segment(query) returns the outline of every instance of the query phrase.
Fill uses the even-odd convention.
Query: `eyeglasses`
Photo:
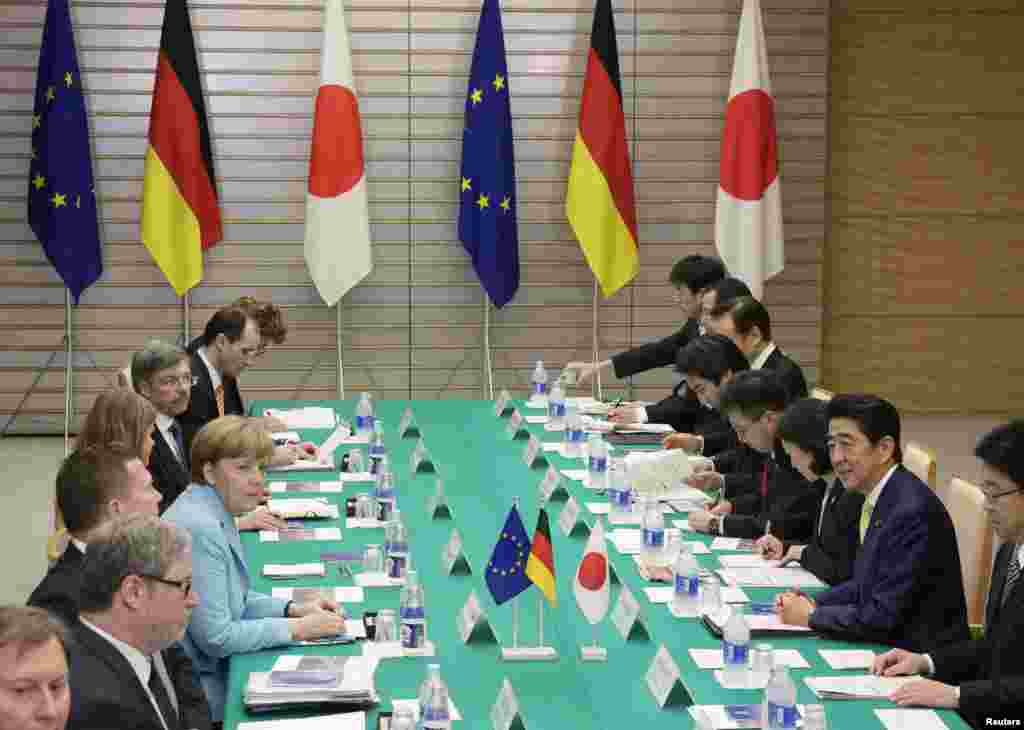
[[[188,388],[194,387],[198,381],[198,377],[191,375],[185,375],[181,376],[168,376],[159,378],[157,382],[160,387],[168,387],[179,384],[183,387]]]
[[[982,490],[985,500],[991,503],[995,502],[1003,497],[1019,492],[1024,491],[1020,488],[1013,488],[994,494]]]
[[[176,587],[183,592],[183,596],[188,596],[191,591],[193,582],[191,577],[180,581],[174,581],[158,576],[147,574],[138,574],[142,577],[157,581],[164,584]]]

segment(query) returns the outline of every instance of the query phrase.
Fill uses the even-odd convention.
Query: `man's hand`
[[[608,364],[610,365],[610,361],[594,362],[573,361],[566,364],[564,370],[575,371],[577,375],[577,385],[583,385],[590,379],[600,370]]]
[[[896,648],[875,657],[871,672],[877,675],[886,676],[925,674],[930,668],[927,660],[923,655]]]
[[[786,624],[805,627],[809,627],[809,617],[815,607],[813,600],[802,594],[789,592],[782,594],[777,598],[777,611],[782,622]]]
[[[723,488],[724,484],[724,476],[712,471],[693,472],[685,481],[687,485],[703,491],[709,491]]]
[[[757,540],[755,546],[757,551],[763,558],[771,560],[781,560],[785,549],[783,544],[779,539],[772,535],[765,535]]]
[[[710,509],[710,514],[721,516],[732,514],[733,510],[733,503],[728,500],[724,500],[717,503],[714,507]]]
[[[324,597],[318,597],[301,603],[297,602],[291,603],[289,607],[289,617],[298,618],[320,612],[345,613],[339,609],[339,605],[335,600]]]
[[[345,622],[343,614],[322,610],[316,610],[294,620],[291,625],[291,634],[293,640],[301,641],[336,636],[344,632]],[[294,603],[290,609],[291,614],[297,609]]]
[[[285,530],[289,528],[289,524],[283,519],[269,511],[266,507],[261,507],[239,518],[237,523],[237,527],[240,531],[255,530]]]
[[[663,438],[662,444],[662,448],[667,449],[682,449],[688,452],[696,452],[700,450],[703,444],[703,438],[697,435],[688,433],[670,433]]]
[[[908,682],[893,692],[889,698],[895,703],[902,706],[919,706],[939,708],[956,708],[959,704],[955,687],[931,679],[924,679],[916,681]]]
[[[270,460],[268,466],[286,466],[295,463],[296,460],[305,454],[304,448],[297,444],[286,444],[288,445],[275,446]]]
[[[608,421],[620,424],[631,424],[643,422],[644,417],[643,406],[621,406],[610,409],[608,413]]]
[[[717,517],[717,516],[705,510],[694,512],[690,512],[688,516],[688,522],[691,529],[701,532],[710,533],[711,521]]]

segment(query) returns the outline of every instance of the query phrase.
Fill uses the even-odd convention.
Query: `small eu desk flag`
[[[41,46],[32,120],[31,154],[28,189],[28,223],[77,305],[81,293],[98,279],[103,271],[86,111],[67,0],[48,0]]]
[[[507,67],[500,10],[497,0],[484,0],[480,18],[465,106],[458,229],[460,239],[469,255],[481,284],[496,307],[500,308],[512,299],[518,288],[520,279],[519,264],[514,152]]]
[[[485,581],[495,601],[499,605],[513,598],[533,584],[531,580],[526,574],[526,568],[531,549],[531,545],[517,508],[513,506],[508,515],[485,571]]]

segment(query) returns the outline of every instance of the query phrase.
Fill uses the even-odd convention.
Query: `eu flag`
[[[28,222],[43,247],[47,257],[59,274],[77,304],[81,293],[98,279],[103,271],[86,111],[67,0],[48,0],[41,47],[32,121],[32,144],[28,191]]]
[[[459,237],[470,257],[481,284],[497,308],[511,300],[519,286],[519,265],[513,137],[511,119],[508,76],[500,11],[498,0],[484,0],[482,8],[465,104],[463,145],[460,188]]]
[[[517,509],[514,505],[508,515],[501,533],[485,571],[485,581],[496,603],[500,605],[528,588],[533,583],[526,574],[526,567],[531,549],[530,541]]]

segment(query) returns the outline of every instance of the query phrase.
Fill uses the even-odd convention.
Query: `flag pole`
[[[182,331],[183,335],[183,347],[187,348],[190,343],[191,338],[190,335],[190,294],[191,290],[187,290],[182,297],[183,309],[183,327]]]
[[[592,325],[592,362],[596,363],[599,362],[599,298],[598,283],[595,277],[593,292],[592,309],[592,316],[593,320]],[[593,395],[599,401],[603,400],[601,380],[601,372],[598,367],[593,388],[594,388]]]
[[[73,327],[71,294],[69,289],[65,286],[65,407],[64,430],[64,443],[65,457],[70,451],[70,430],[73,407],[73,368],[72,364],[73,358],[72,327]]]
[[[336,338],[337,360],[337,396],[338,400],[345,400],[345,395],[343,365],[342,321],[341,304],[340,299],[335,306],[336,312]]]
[[[482,355],[484,372],[483,373],[484,378],[482,383],[483,397],[488,400],[494,400],[493,374],[491,358],[490,337],[490,300],[485,290],[483,293],[483,336]]]
[[[538,646],[545,646],[544,631],[544,604],[545,600],[542,592],[538,591],[539,596],[538,598],[539,602],[538,623]]]

